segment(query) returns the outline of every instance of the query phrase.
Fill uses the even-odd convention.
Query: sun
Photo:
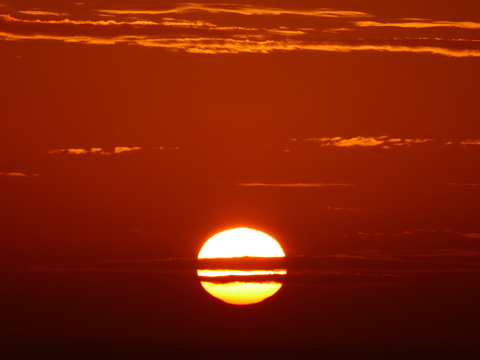
[[[247,228],[235,228],[218,233],[207,240],[198,254],[199,264],[197,271],[202,287],[212,296],[228,304],[235,305],[249,305],[259,303],[272,296],[282,287],[281,279],[288,272],[282,267],[285,254],[278,242],[272,237],[260,231]],[[256,262],[255,258],[261,258],[260,262]],[[245,262],[246,257],[250,258]],[[269,260],[265,258],[275,258]],[[257,266],[266,268],[257,268]]]
[[[234,228],[218,233],[207,240],[201,249],[198,255],[198,259],[228,258],[249,257],[285,257],[285,254],[278,242],[272,237],[260,231],[247,228]]]

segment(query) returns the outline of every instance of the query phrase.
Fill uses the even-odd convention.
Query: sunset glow
[[[402,360],[480,360],[480,0],[48,0],[0,0],[0,310],[0,360],[117,360],[186,359],[231,360],[239,359]]]

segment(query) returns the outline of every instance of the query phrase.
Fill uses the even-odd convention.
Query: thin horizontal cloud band
[[[434,144],[441,146],[480,146],[480,140],[473,139],[454,142],[450,140],[446,142],[428,138],[395,138],[384,135],[385,136],[369,137],[359,136],[351,138],[333,137],[324,137],[300,139],[294,138],[289,140],[293,144],[310,143],[315,144],[321,147],[337,147],[342,148],[365,147],[381,147],[385,149],[396,147],[410,147],[415,145]]]
[[[63,16],[68,16],[68,14],[66,13],[50,11],[34,10],[19,10],[18,13],[35,16],[56,16],[54,17]]]
[[[449,185],[454,186],[459,186],[476,187],[480,187],[480,183],[449,183]]]
[[[399,147],[408,147],[429,144],[435,144],[438,146],[453,146],[455,145],[464,147],[467,146],[480,147],[480,140],[465,140],[457,142],[450,141],[446,142],[433,139],[417,138],[397,138],[385,136],[370,137],[358,136],[353,138],[331,137],[324,137],[299,139],[295,138],[288,140],[292,144],[314,144],[323,147],[354,148],[357,147],[367,147],[371,148],[380,147],[384,149]],[[127,152],[143,150],[166,151],[174,151],[182,149],[178,146],[162,146],[152,147],[130,146],[115,146],[111,150],[99,147],[85,148],[72,148],[52,149],[47,151],[48,154],[58,154],[81,155],[89,154],[112,155],[119,154]]]
[[[371,21],[364,21],[356,22],[355,24],[360,27],[388,27],[411,28],[418,29],[429,28],[448,27],[452,28],[469,29],[480,29],[480,23],[474,22],[469,22],[439,21],[430,21],[426,20],[424,21],[418,21],[396,22],[390,22],[386,23]]]
[[[54,20],[32,19],[34,20],[26,19],[22,19],[16,18],[8,14],[0,14],[0,19],[5,22],[31,24],[37,24],[60,25],[87,25],[104,26],[133,25],[131,26],[140,25],[158,25],[158,23],[150,21],[133,21],[129,22],[125,21],[105,20],[74,20],[68,19]]]
[[[123,153],[127,152],[143,150],[161,150],[168,151],[179,150],[181,147],[173,146],[162,146],[150,148],[146,148],[137,146],[131,147],[122,146],[118,146],[113,148],[113,150],[109,150],[102,148],[98,147],[88,148],[75,148],[53,149],[48,151],[47,154],[58,154],[81,155],[89,154],[110,155],[114,155]]]
[[[200,30],[218,31],[224,33],[231,31],[238,32],[262,32],[278,34],[291,35],[304,34],[304,31],[294,30],[290,30],[286,27],[276,28],[258,28],[235,25],[227,26],[220,26],[213,23],[202,20],[191,20],[172,18],[162,18],[157,21],[137,20],[126,21],[108,20],[72,20],[67,18],[59,20],[33,19],[23,19],[17,18],[9,14],[0,14],[0,22],[7,30],[10,26],[20,33],[43,33],[56,32],[60,29],[68,34],[74,35],[83,34],[88,35],[94,29],[95,33],[91,36],[105,36],[109,33],[100,33],[101,28],[108,28],[112,31],[111,36],[130,35],[140,34],[146,36],[154,34],[160,34],[163,36],[167,36],[169,32],[178,35],[178,31],[186,28]],[[177,32],[171,31],[168,32],[165,30],[177,28]],[[156,28],[156,32],[151,31]]]
[[[345,187],[354,186],[354,184],[332,183],[238,183],[237,186],[252,187],[274,187],[297,188],[309,188],[330,187]]]
[[[21,172],[0,172],[0,176],[17,177],[36,177],[41,175],[35,173],[33,174],[28,174]]]
[[[252,16],[250,15],[268,15],[272,16],[287,15],[318,17],[372,17],[367,13],[358,11],[338,10],[325,8],[317,9],[300,9],[288,8],[266,7],[250,5],[230,4],[187,3],[161,10],[152,9],[148,10],[130,9],[102,9],[96,10],[100,13],[114,15],[128,15],[149,14],[151,15],[193,12],[203,12],[216,14],[223,13]]]
[[[400,53],[429,54],[439,55],[456,58],[475,57],[480,57],[480,50],[464,49],[452,49],[444,47],[428,46],[387,45],[369,44],[310,43],[297,41],[253,40],[213,38],[171,38],[159,39],[134,36],[108,37],[76,36],[44,35],[39,34],[31,35],[16,34],[5,32],[0,32],[0,40],[12,41],[25,40],[44,40],[61,41],[67,43],[74,43],[98,45],[113,45],[122,44],[156,48],[173,51],[183,51],[191,53],[212,54],[225,54],[256,53],[267,54],[278,51],[310,51],[346,53],[357,51],[366,51]]]

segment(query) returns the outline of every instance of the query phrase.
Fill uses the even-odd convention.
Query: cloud
[[[445,141],[438,140],[430,138],[396,138],[383,135],[385,136],[359,136],[351,138],[335,137],[319,137],[300,139],[294,138],[290,139],[290,144],[314,143],[321,147],[355,148],[360,147],[365,147],[387,149],[402,147],[409,147],[426,144],[435,145],[439,147],[448,146],[476,146],[480,145],[480,140]],[[466,185],[462,184],[450,183],[450,185]],[[290,152],[292,150],[288,148],[284,151]]]
[[[203,277],[215,277],[238,276],[242,276],[263,275],[286,275],[287,271],[283,269],[261,270],[220,270],[198,269],[197,272],[198,276]]]
[[[387,136],[370,137],[359,136],[351,138],[333,137],[309,138],[300,140],[298,139],[291,139],[291,142],[312,142],[324,147],[339,147],[343,148],[356,147],[375,147],[390,148],[390,146],[398,147],[401,146],[408,147],[414,144],[421,144],[433,141],[433,139],[411,138],[390,138]]]
[[[472,286],[477,284],[480,271],[480,251],[473,249],[447,249],[436,250],[381,250],[375,249],[308,256],[301,256],[287,255],[288,264],[287,269],[291,284],[301,280],[298,284],[308,286],[384,286],[392,283],[388,281],[375,281],[375,278],[390,278],[394,281],[411,281],[417,283],[424,280],[433,283],[443,284],[447,281],[458,281],[459,275],[473,274],[473,277],[463,277],[462,285]],[[17,269],[21,271],[42,273],[63,272],[78,272],[105,273],[109,272],[124,273],[147,273],[184,274],[194,281],[198,280],[195,272],[197,257],[190,257],[180,258],[124,259],[115,259],[87,264],[81,263],[62,267],[54,266],[40,266]],[[333,285],[328,285],[311,276],[324,278],[328,277],[336,279]],[[348,279],[354,279],[353,285]],[[307,276],[303,280],[300,276]]]
[[[66,13],[62,13],[49,11],[33,10],[21,10],[16,12],[27,15],[40,16],[65,16],[68,14]]]
[[[189,12],[204,12],[216,14],[223,13],[252,16],[250,15],[267,15],[271,16],[288,15],[335,18],[340,17],[340,18],[371,17],[368,13],[356,11],[336,10],[324,8],[320,9],[293,9],[269,7],[265,7],[250,5],[224,4],[192,3],[185,3],[169,9],[159,10],[155,10],[121,9],[117,10],[113,9],[98,10],[99,13],[115,15],[142,14],[158,15],[159,14],[177,14]]]
[[[437,250],[421,251],[409,250],[390,252],[394,255],[397,254],[397,256],[420,257],[468,257],[473,258],[477,257],[480,258],[480,250],[470,249],[441,249]]]
[[[55,41],[59,41],[67,43],[76,43],[92,45],[114,45],[123,39],[121,38],[114,37],[112,38],[97,37],[89,36],[76,35],[74,36],[62,35],[30,34],[32,35],[24,34],[17,34],[5,32],[0,32],[0,40],[9,41],[32,40],[40,40]]]
[[[75,25],[84,25],[105,26],[134,25],[132,26],[145,25],[159,25],[155,22],[147,21],[134,21],[130,22],[110,20],[72,20],[68,19],[56,20],[50,20],[34,19],[36,20],[20,19],[16,18],[8,14],[0,14],[0,20],[7,22],[19,23],[30,24],[39,24],[62,25],[68,24]]]
[[[480,186],[480,183],[449,183],[449,185],[454,186],[472,186],[470,187]]]
[[[396,237],[404,235],[403,233],[393,233],[375,232],[368,232],[358,231],[358,235],[359,235],[362,237]],[[409,235],[411,234],[407,234],[405,235]]]
[[[356,211],[371,210],[371,208],[357,208],[339,207],[333,207],[329,206],[325,208],[328,210],[341,211]]]
[[[182,149],[178,146],[161,146],[157,147],[154,147],[153,150],[178,150]]]
[[[443,21],[438,21],[427,20],[423,21],[419,21],[399,22],[392,23],[392,22],[385,23],[372,21],[359,21],[354,24],[360,27],[388,27],[411,28],[419,29],[426,28],[432,28],[447,27],[451,28],[472,29],[480,29],[480,23],[474,22],[465,22]]]
[[[100,263],[107,263],[105,264],[112,263],[159,263],[170,262],[181,261],[179,262],[188,261],[196,261],[198,257],[168,257],[170,258],[166,258],[144,259],[121,259],[105,260]]]
[[[3,29],[0,33],[0,40],[8,41],[37,40],[59,41],[67,43],[98,45],[114,45],[121,44],[200,54],[237,54],[246,53],[269,54],[275,52],[375,52],[429,54],[458,58],[473,57],[480,57],[480,51],[476,39],[440,39],[436,37],[417,37],[403,38],[390,34],[379,34],[381,22],[358,21],[356,27],[352,25],[351,18],[373,17],[366,12],[328,9],[299,9],[232,4],[186,3],[158,10],[125,9],[99,10],[90,15],[95,19],[21,19],[8,14],[0,15],[0,23]],[[284,16],[282,26],[270,27],[253,27],[245,20],[245,16]],[[292,21],[292,16],[331,18],[306,27],[298,27],[298,20]],[[430,22],[429,24],[470,27],[478,23],[464,22]],[[207,12],[212,17],[221,17],[221,25],[216,24],[211,20],[207,21],[203,18],[193,18]],[[29,16],[44,16],[47,11],[34,10]],[[111,16],[109,20],[98,19],[98,14]],[[158,18],[151,19],[131,18],[139,15]],[[416,20],[402,23],[427,23],[427,20]],[[177,17],[188,13],[189,19],[181,19]],[[240,16],[232,17],[220,16],[223,14],[235,14]],[[162,17],[168,14],[168,18]]]
[[[238,183],[237,186],[252,187],[273,187],[296,188],[309,188],[330,187],[340,187],[353,186],[354,184],[329,183],[328,183]]]
[[[433,139],[426,139],[418,138],[415,138],[411,139],[403,139],[403,143],[408,144],[420,144],[430,142],[435,140]],[[391,140],[390,138],[389,142],[393,142],[392,138]]]
[[[191,53],[215,54],[261,53],[266,54],[279,51],[283,52],[296,51],[344,52],[369,51],[400,53],[433,54],[459,58],[468,57],[480,57],[480,50],[462,49],[453,49],[431,46],[384,45],[368,44],[349,44],[308,41],[304,41],[291,39],[279,40],[224,38],[194,37],[187,37],[183,38],[167,38],[163,39],[157,38],[132,38],[124,39],[127,43],[140,46],[161,48],[166,50],[183,51]]]
[[[480,233],[461,233],[460,235],[464,237],[475,239],[480,239]]]
[[[202,29],[221,31],[251,32],[263,32],[275,34],[295,36],[296,35],[301,35],[305,34],[305,31],[299,30],[291,30],[286,27],[274,28],[257,28],[238,26],[221,26],[208,22],[202,20],[198,20],[194,21],[181,19],[171,18],[164,18],[161,23],[161,25],[173,27],[185,28]]]
[[[83,154],[89,153],[91,151],[84,149],[66,149],[66,151],[70,154],[78,155]]]
[[[332,142],[329,142],[335,146],[341,147],[364,146],[376,146],[381,145],[385,143],[385,137],[376,138],[374,137],[359,137],[361,136],[353,138],[347,139],[336,138],[332,140],[323,138],[317,140],[322,143],[330,141]]]
[[[54,154],[69,153],[67,154],[77,155],[90,153],[93,152],[88,149],[72,148],[68,149],[56,149],[50,150],[46,153],[50,154]]]
[[[480,145],[480,139],[477,139],[473,140],[465,140],[460,142],[461,145]]]
[[[0,172],[0,176],[18,177],[36,177],[41,175],[35,173],[33,174],[28,174],[20,172]]]
[[[167,269],[142,269],[120,268],[112,268],[102,267],[97,267],[31,267],[23,269],[23,271],[32,272],[48,272],[52,273],[69,272],[91,272],[114,273],[171,273],[171,270]]]
[[[119,154],[125,152],[141,150],[143,147],[126,147],[123,146],[119,147],[115,147],[112,151],[108,151],[101,148],[91,148],[87,149],[81,148],[54,149],[47,152],[49,154],[63,154],[78,155],[93,154],[108,155]]]
[[[363,238],[384,237],[401,237],[420,236],[423,234],[440,234],[449,235],[450,237],[458,239],[460,237],[475,239],[480,239],[480,233],[465,233],[460,231],[456,231],[451,229],[418,229],[414,230],[408,230],[400,232],[391,233],[379,232],[366,232],[360,231],[356,234]],[[480,251],[477,252],[480,254]]]
[[[415,282],[419,279],[417,275],[431,275],[435,274],[442,275],[435,280],[445,281],[444,275],[450,274],[456,278],[458,273],[467,273],[478,274],[480,270],[480,251],[471,249],[411,250],[378,250],[373,249],[326,255],[303,257],[293,257],[290,261],[295,269],[288,269],[289,275],[300,275],[305,274],[322,276],[329,275],[366,276],[389,276],[406,278],[415,277]]]
[[[118,146],[113,148],[113,150],[109,150],[102,148],[98,147],[88,148],[75,148],[53,149],[46,152],[49,154],[58,154],[81,155],[91,154],[108,155],[115,155],[127,152],[143,150],[146,150],[147,148],[136,146],[131,147],[123,146]],[[166,151],[173,151],[181,149],[177,146],[160,146],[151,148],[151,150]]]
[[[120,154],[120,153],[133,151],[140,150],[143,148],[141,147],[115,147],[113,153],[116,154]]]
[[[417,229],[415,230],[407,230],[399,232],[392,233],[392,232],[388,233],[382,232],[366,232],[360,231],[356,233],[362,237],[393,237],[408,236],[417,235],[423,233],[450,234],[461,234],[450,229]]]

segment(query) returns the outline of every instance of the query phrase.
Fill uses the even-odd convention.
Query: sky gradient
[[[0,100],[0,258],[2,306],[11,310],[0,333],[4,343],[43,343],[40,336],[163,338],[168,346],[182,341],[181,332],[190,340],[223,338],[227,343],[237,338],[218,331],[216,322],[203,326],[205,309],[241,325],[227,325],[232,334],[241,334],[250,315],[264,322],[252,334],[274,334],[244,341],[289,339],[294,353],[303,339],[311,350],[319,343],[364,345],[402,343],[438,347],[451,343],[455,351],[471,350],[478,342],[478,299],[480,223],[480,2],[472,0],[448,1],[289,1],[181,3],[148,0],[60,1],[0,1],[0,56],[3,83]],[[196,277],[195,259],[203,243],[216,232],[235,227],[248,227],[266,232],[280,242],[290,262],[284,286],[279,293],[253,310],[236,311],[220,306],[202,292]],[[137,294],[151,294],[155,280],[169,290],[152,295],[164,309],[149,317],[155,304],[126,293],[122,280]],[[110,321],[128,306],[125,322],[114,327]],[[101,314],[97,325],[86,320],[82,314]],[[169,334],[155,325],[160,318],[173,329]],[[354,298],[372,310],[362,313],[354,306]],[[107,298],[121,298],[112,310],[107,310]],[[282,335],[273,330],[279,323],[290,324]],[[291,314],[271,320],[275,311]],[[109,349],[111,345],[95,343],[92,348]],[[316,329],[325,315],[325,329]],[[66,294],[57,290],[65,281]],[[92,300],[98,291],[105,299]],[[328,316],[319,309],[334,309]],[[357,333],[360,323],[367,329]],[[47,325],[40,319],[54,319]]]

